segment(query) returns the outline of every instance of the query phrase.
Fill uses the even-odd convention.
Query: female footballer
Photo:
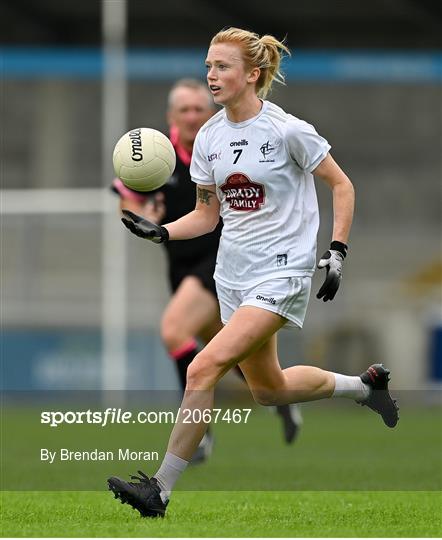
[[[197,185],[196,209],[179,219],[163,226],[158,226],[131,212],[124,212],[123,224],[135,234],[157,243],[195,238],[214,230],[221,216],[224,223],[214,275],[224,328],[196,355],[187,372],[187,385],[180,411],[212,410],[215,385],[231,367],[239,365],[255,400],[262,405],[278,405],[338,397],[353,399],[379,413],[387,426],[394,427],[398,420],[398,409],[388,390],[389,371],[380,364],[371,365],[361,376],[346,376],[310,366],[297,366],[281,369],[277,355],[277,333],[284,325],[302,328],[306,312],[316,257],[316,238],[319,225],[319,214],[313,176],[320,178],[329,186],[333,195],[334,222],[330,248],[320,259],[318,267],[326,269],[326,278],[317,295],[325,301],[332,300],[338,290],[354,210],[354,190],[351,182],[329,153],[330,145],[311,125],[289,114],[265,99],[274,81],[283,82],[280,65],[282,55],[289,52],[285,45],[270,35],[261,36],[239,28],[227,28],[212,37],[206,60],[208,86],[216,103],[224,107],[200,129],[195,141],[190,171],[192,179]],[[157,473],[150,479],[142,473],[137,482],[127,482],[114,476],[108,480],[109,487],[123,502],[127,502],[145,516],[163,516],[174,484],[185,469],[207,428],[201,414],[192,415],[193,423],[185,423],[181,413],[173,429],[164,459]]]
[[[221,322],[215,284],[213,277],[222,225],[221,220],[212,233],[186,241],[165,243],[169,282],[172,296],[161,319],[161,336],[176,369],[181,390],[185,391],[187,370],[199,350],[197,339],[204,344],[208,343],[223,326]],[[137,192],[127,188],[119,178],[113,179],[112,190],[120,196],[119,209],[128,209],[156,224],[174,221],[191,211],[195,207],[196,185],[191,180],[189,169],[194,142],[199,129],[216,112],[209,89],[204,82],[193,79],[181,79],[176,81],[169,92],[167,117],[170,128],[170,138],[177,156],[174,174],[164,186],[151,195]],[[300,428],[300,413],[295,405],[281,405],[276,408],[278,415],[281,419],[285,441],[289,444],[295,440]],[[208,429],[191,460],[193,464],[205,461],[211,454],[214,438]],[[238,367],[233,371],[243,377]]]

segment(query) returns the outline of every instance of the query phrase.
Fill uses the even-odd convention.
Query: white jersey
[[[327,155],[330,146],[326,140],[317,134],[313,126],[287,113],[271,102],[264,101],[260,114],[243,122],[235,123],[229,121],[224,110],[220,111],[200,129],[194,144],[190,173],[194,182],[204,185],[216,184],[217,195],[221,206],[220,212],[224,223],[218,254],[214,278],[223,285],[235,289],[246,289],[264,281],[277,277],[312,276],[316,260],[316,240],[319,223],[319,213],[313,177],[311,173]]]

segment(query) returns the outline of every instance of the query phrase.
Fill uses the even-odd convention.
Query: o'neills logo
[[[131,143],[131,148],[132,154],[131,156],[134,161],[141,161],[143,158],[142,152],[141,135],[141,129],[137,129],[129,132],[129,136]]]
[[[230,142],[230,146],[232,147],[237,146],[246,146],[248,145],[248,141],[244,139],[240,140],[242,141],[234,141]]]
[[[272,297],[265,297],[261,295],[257,295],[256,298],[258,300],[274,305],[276,304],[276,300]]]
[[[264,204],[265,198],[265,189],[263,185],[252,181],[243,173],[234,173],[227,178],[224,184],[221,185],[219,189],[221,189],[225,195],[227,203],[228,201],[231,209],[239,211],[257,211]]]

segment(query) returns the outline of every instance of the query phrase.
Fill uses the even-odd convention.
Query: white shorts
[[[223,325],[227,323],[234,312],[241,306],[255,306],[272,312],[278,314],[287,319],[286,326],[302,328],[305,317],[311,289],[311,277],[289,277],[271,279],[246,290],[234,290],[217,283],[216,284],[217,293],[220,306],[221,318]]]

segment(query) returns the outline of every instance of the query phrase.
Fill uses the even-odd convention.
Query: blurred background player
[[[213,232],[200,237],[182,242],[165,243],[168,265],[168,275],[172,296],[163,314],[161,324],[161,336],[169,355],[174,362],[182,391],[186,388],[187,369],[199,350],[197,339],[206,345],[223,327],[220,317],[215,285],[213,277],[222,225],[221,221]],[[175,171],[168,183],[153,195],[138,193],[126,187],[119,178],[113,181],[112,188],[120,197],[120,208],[128,209],[158,224],[173,222],[194,209],[196,197],[196,185],[191,181],[189,169],[194,141],[199,129],[215,112],[214,102],[206,84],[194,79],[181,79],[174,84],[169,93],[167,117],[170,130],[170,138],[175,149],[177,158]],[[282,421],[285,442],[290,443],[295,439],[302,421],[298,406],[283,405],[276,408]],[[202,461],[210,455],[213,443],[212,433],[207,431],[192,459],[193,464]],[[237,368],[236,373],[242,377],[242,373]]]

